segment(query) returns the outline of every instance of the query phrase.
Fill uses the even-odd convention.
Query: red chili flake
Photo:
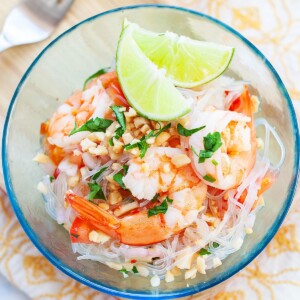
[[[59,168],[56,168],[53,175],[53,176],[56,180],[58,176],[59,176],[60,172]]]
[[[129,262],[133,264],[137,262],[137,260],[133,259]]]

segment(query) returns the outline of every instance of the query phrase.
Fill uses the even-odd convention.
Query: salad
[[[161,280],[171,282],[182,276],[188,280],[219,266],[227,256],[240,249],[246,236],[252,234],[257,211],[264,206],[263,193],[273,184],[284,160],[284,147],[274,128],[263,118],[254,118],[254,114],[259,110],[259,95],[252,94],[250,83],[223,75],[235,54],[232,47],[195,40],[169,32],[156,33],[145,30],[125,19],[116,52],[116,61],[112,66],[100,69],[85,81],[82,89],[76,91],[58,107],[56,112],[41,125],[42,149],[34,159],[46,173],[37,187],[44,196],[46,212],[68,231],[74,253],[78,253],[78,260],[88,259],[99,262],[119,271],[124,276],[148,276],[153,287],[159,286]],[[270,138],[277,142],[281,150],[281,160],[275,164],[270,161]],[[263,127],[265,132],[261,137],[257,137],[257,127]]]

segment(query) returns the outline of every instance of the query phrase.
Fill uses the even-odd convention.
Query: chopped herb
[[[218,150],[222,145],[221,136],[220,132],[213,132],[215,133],[210,133],[206,136],[203,139],[204,146],[205,150],[214,152]]]
[[[102,168],[96,173],[91,177],[91,180],[97,180],[100,176],[108,167],[104,167]]]
[[[182,136],[190,136],[195,133],[205,128],[207,126],[202,126],[197,128],[191,129],[190,130],[185,128],[184,126],[179,123],[177,126],[177,132]]]
[[[211,151],[204,150],[200,150],[198,163],[200,163],[204,162],[206,158],[211,158],[213,154],[213,152]]]
[[[152,137],[156,137],[162,133],[162,132],[167,130],[171,127],[171,123],[168,124],[162,128],[161,129],[153,130],[148,134],[144,136],[139,140],[141,141],[134,144],[129,144],[125,145],[124,149],[127,150],[133,149],[135,148],[139,148],[140,152],[140,158],[143,158],[145,155],[149,147],[149,145],[146,140]]]
[[[207,174],[202,178],[205,180],[212,183],[216,181],[217,180],[213,177]]]
[[[119,111],[121,110],[119,109],[124,107],[122,106],[112,105],[114,106],[110,106],[110,107],[113,111],[116,117],[118,124],[119,122],[120,127],[116,129],[114,137],[117,139],[118,139],[125,133],[126,129],[126,121],[124,113],[124,112]]]
[[[118,271],[125,274],[128,274],[128,272],[124,267],[120,270]]]
[[[161,204],[152,208],[148,210],[148,217],[150,217],[161,213],[165,214],[167,212],[168,208],[167,200],[165,199]]]
[[[53,182],[54,178],[53,176],[50,176],[49,179],[51,183]]]
[[[124,175],[126,175],[128,171],[129,167],[129,166],[124,164],[122,167],[124,172]]]
[[[201,248],[199,252],[198,251],[199,255],[207,255],[211,254],[207,249],[203,248]]]
[[[123,184],[123,179],[124,175],[120,172],[116,174],[113,176],[114,181],[116,181],[122,188],[122,189],[126,190],[126,187],[124,183]]]
[[[218,165],[218,162],[214,159],[213,158],[211,162],[216,166]]]
[[[104,74],[108,72],[109,68],[105,68],[101,69],[96,72],[90,76],[86,79],[83,86],[83,90],[85,90],[88,83],[90,81],[95,78],[99,77],[99,76]]]
[[[64,223],[59,224],[62,226],[64,226]]]
[[[105,132],[106,130],[113,122],[112,120],[96,117],[95,119],[91,119],[89,120],[83,125],[79,128],[78,129],[76,121],[73,129],[70,133],[69,136],[70,136],[78,132],[84,131],[95,132]]]
[[[204,150],[200,150],[199,154],[197,153],[195,149],[191,146],[191,148],[195,155],[198,156],[198,163],[203,163],[207,158],[211,158],[214,152],[216,151],[222,146],[221,135],[219,132],[213,132],[215,133],[210,133],[208,134],[203,138]],[[213,164],[217,165],[216,162],[214,159],[213,162],[214,160]]]
[[[77,234],[70,233],[71,236],[75,238],[78,238],[80,236]]]
[[[90,189],[90,193],[88,195],[88,200],[91,201],[94,199],[101,199],[106,200],[106,198],[104,194],[101,186],[96,183],[88,183],[88,185]]]
[[[113,138],[112,136],[109,140],[109,144],[110,146],[114,146]]]
[[[150,200],[153,202],[154,202],[158,199],[159,195],[159,193],[155,194],[155,196]]]
[[[215,248],[217,248],[221,245],[219,243],[215,242],[213,242],[213,247]]]
[[[136,267],[135,265],[132,269],[132,271],[135,275],[136,273],[137,275],[138,271]]]
[[[167,200],[168,203],[172,204],[173,203],[173,199],[170,199],[168,196],[164,199]]]
[[[157,137],[163,132],[167,130],[171,127],[171,123],[168,123],[167,125],[160,129],[153,130],[148,134],[147,138],[156,137]]]
[[[191,149],[196,156],[199,156],[194,147],[192,146],[191,145]]]

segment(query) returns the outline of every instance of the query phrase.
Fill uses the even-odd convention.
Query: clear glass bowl
[[[27,70],[15,92],[6,119],[3,137],[3,164],[6,187],[11,203],[20,222],[28,236],[45,257],[58,268],[75,279],[100,291],[122,297],[137,298],[174,298],[189,295],[209,289],[227,279],[243,268],[261,252],[276,233],[290,206],[295,191],[299,165],[299,136],[295,113],[286,89],[275,70],[263,55],[245,38],[228,26],[212,18],[197,12],[177,7],[153,5],[140,5],[116,9],[100,14],[82,22],[65,32],[46,47]],[[251,82],[251,88],[257,91],[262,98],[260,115],[266,118],[276,129],[286,147],[287,155],[279,177],[265,197],[266,207],[259,212],[253,234],[247,237],[241,249],[224,260],[221,266],[189,281],[189,287],[183,279],[170,283],[162,282],[159,288],[150,287],[149,279],[132,276],[124,280],[121,273],[96,262],[76,260],[77,255],[73,254],[68,233],[46,214],[42,197],[36,187],[42,175],[40,168],[32,160],[40,148],[40,138],[39,133],[40,123],[50,117],[60,103],[77,88],[82,86],[84,79],[101,67],[109,66],[114,59],[118,39],[124,17],[148,29],[159,32],[168,30],[197,39],[202,39],[236,47],[235,56],[228,72],[233,76]],[[277,149],[274,145],[272,159],[276,160],[279,154]]]

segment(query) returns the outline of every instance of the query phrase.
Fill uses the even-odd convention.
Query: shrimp
[[[176,148],[164,147],[149,148],[144,158],[133,158],[130,162],[127,174],[123,179],[125,186],[131,191],[132,195],[139,199],[145,199],[150,200],[158,193],[172,192],[197,185],[200,181],[192,169],[191,164],[189,164],[180,168],[176,168],[172,162],[173,158],[179,155],[183,155],[185,153],[181,150]]]
[[[77,123],[78,128],[89,120],[89,119],[99,117],[103,118],[106,108],[110,106],[113,103],[108,96],[103,88],[100,80],[99,80],[87,90],[83,91],[77,91],[62,104],[49,120],[48,129],[46,134],[48,143],[62,148],[79,143],[89,132],[80,132],[70,136],[68,135]]]
[[[205,111],[198,114],[196,120],[190,120],[190,127],[193,128],[206,125],[204,129],[192,135],[189,140],[189,146],[195,150],[190,152],[190,155],[194,169],[199,178],[206,180],[207,184],[213,187],[224,190],[233,188],[238,186],[249,173],[253,167],[256,159],[256,137],[250,96],[246,85],[243,92],[240,97],[235,100],[231,105],[228,111],[218,110]],[[206,158],[204,161],[199,163],[199,157],[193,152],[198,153],[205,149],[204,144],[204,137],[215,132],[221,133],[222,146],[213,153],[210,158]]]
[[[181,149],[165,147],[149,148],[146,154],[143,158],[134,157],[129,162],[129,167],[126,176],[123,177],[123,182],[127,188],[135,198],[133,208],[120,214],[121,209],[111,205],[109,211],[105,211],[100,207],[87,201],[86,199],[77,196],[70,192],[66,193],[66,200],[79,215],[88,222],[90,227],[94,227],[122,243],[130,245],[148,245],[160,242],[183,230],[195,222],[200,211],[207,192],[207,185],[202,182],[194,173],[189,160],[184,164],[179,165],[174,158],[182,157],[184,153]],[[148,210],[164,203],[165,212],[154,215],[148,215]],[[138,205],[137,202],[144,202],[146,198],[146,205]]]
[[[207,186],[202,182],[192,188],[186,188],[180,191],[172,193],[168,196],[172,197],[173,203],[169,204],[165,214],[162,213],[148,217],[148,209],[156,205],[152,203],[147,207],[142,207],[131,212],[123,216],[122,218],[118,217],[85,199],[74,194],[70,191],[66,193],[65,199],[79,215],[83,219],[91,226],[124,244],[139,246],[149,245],[160,242],[178,233],[193,223],[196,219],[206,195],[206,190]]]

